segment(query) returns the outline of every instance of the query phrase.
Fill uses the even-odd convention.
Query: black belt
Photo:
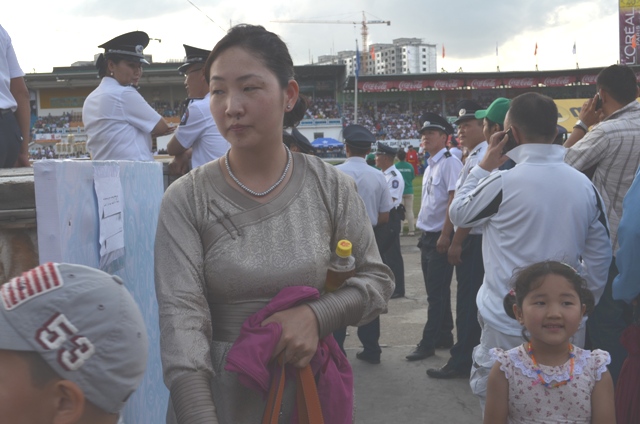
[[[434,236],[438,235],[438,237],[441,233],[441,231],[439,232],[431,232],[423,231],[423,235],[428,236]]]
[[[0,115],[6,115],[11,113],[11,114],[13,113],[12,109],[0,109]]]

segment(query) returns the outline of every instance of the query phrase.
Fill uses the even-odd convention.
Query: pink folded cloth
[[[279,323],[271,323],[261,328],[261,323],[268,317],[276,312],[288,309],[304,302],[319,299],[319,293],[317,289],[305,286],[295,286],[282,289],[265,307],[248,318],[243,324],[240,335],[228,353],[225,370],[237,373],[240,383],[249,388],[261,392],[266,398],[271,382],[271,372],[275,371],[274,364],[269,362],[283,330]],[[353,375],[351,366],[331,334],[320,341],[316,352],[310,364],[315,377],[319,397],[325,422],[333,424],[351,424],[353,420]],[[293,379],[293,367],[287,364],[287,379]],[[294,414],[292,423],[297,424],[297,414]]]

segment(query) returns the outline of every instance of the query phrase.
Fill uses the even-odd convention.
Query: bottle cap
[[[341,257],[344,258],[351,256],[352,252],[352,244],[350,241],[346,240],[340,240],[337,245],[336,250],[336,254]]]

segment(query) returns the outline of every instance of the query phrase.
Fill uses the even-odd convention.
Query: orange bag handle
[[[310,365],[300,369],[296,369],[296,394],[299,424],[324,424],[320,402],[314,377]],[[282,401],[285,383],[285,372],[284,355],[282,352],[277,359],[279,366],[279,372],[274,372],[262,421],[262,424],[278,424]]]

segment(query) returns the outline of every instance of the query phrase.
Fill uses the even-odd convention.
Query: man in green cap
[[[504,131],[504,121],[508,110],[510,106],[510,99],[499,97],[485,110],[477,111],[476,118],[483,119],[483,133],[486,141],[488,141],[493,134],[499,131]],[[502,170],[511,169],[515,164],[514,160],[510,159],[498,169]]]

